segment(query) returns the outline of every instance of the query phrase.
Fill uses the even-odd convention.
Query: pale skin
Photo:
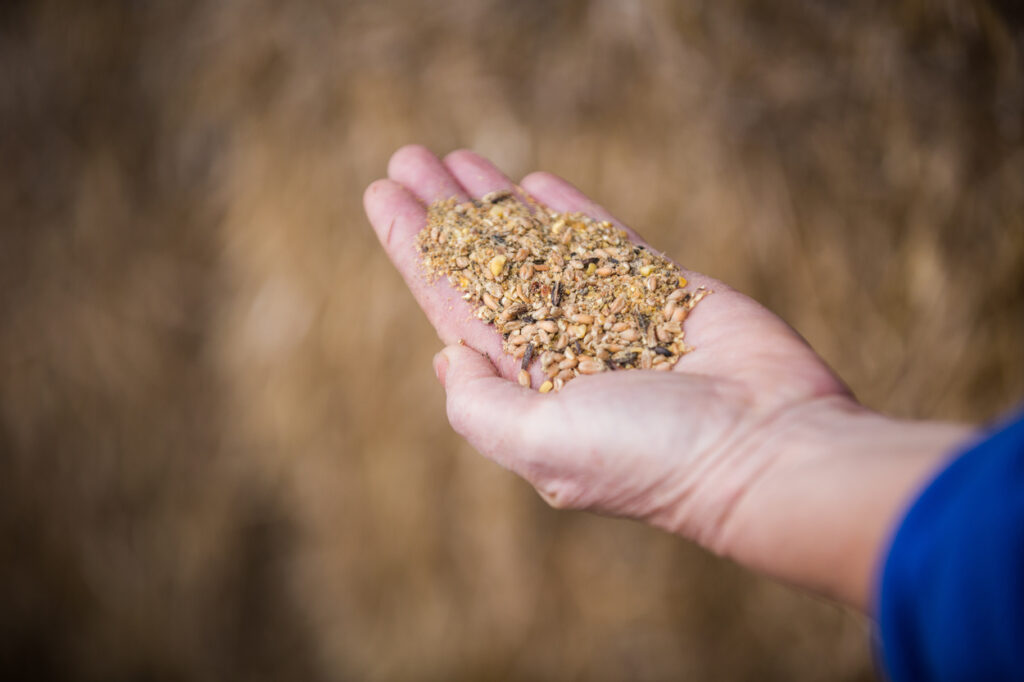
[[[752,569],[870,612],[873,603],[876,577],[893,529],[920,488],[972,435],[965,425],[897,420],[860,406],[844,384],[794,330],[764,307],[721,282],[682,268],[689,282],[714,290],[685,320],[686,341],[697,350],[683,357],[671,372],[624,371],[579,377],[557,393],[541,394],[517,384],[518,361],[504,354],[496,330],[471,317],[471,308],[446,281],[428,282],[420,265],[414,236],[426,223],[426,203],[453,196],[465,200],[516,185],[487,160],[469,151],[455,151],[441,160],[421,145],[400,148],[388,163],[388,178],[372,182],[364,196],[365,210],[381,242],[446,347],[434,358],[434,369],[447,394],[447,416],[453,428],[484,455],[526,479],[551,506],[633,518],[673,532]],[[566,181],[546,173],[533,173],[520,180],[519,188],[557,211],[577,211],[621,225],[639,244],[645,241]],[[542,380],[537,366],[532,368],[534,388]]]

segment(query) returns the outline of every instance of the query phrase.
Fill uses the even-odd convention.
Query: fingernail
[[[434,356],[433,363],[435,374],[440,384],[445,388],[445,383],[448,366],[448,360],[443,351],[441,351]]]

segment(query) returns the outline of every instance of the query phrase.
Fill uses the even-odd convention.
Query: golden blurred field
[[[903,415],[980,421],[992,418],[1024,399],[1024,92],[1021,12],[1010,2],[713,2],[600,0],[496,2],[193,1],[183,2],[8,2],[0,14],[0,679],[149,680],[873,680],[866,621],[753,575],[664,534],[628,522],[549,510],[526,485],[478,456],[449,430],[429,361],[440,345],[380,249],[361,211],[361,194],[399,144],[418,141],[441,153],[464,145],[488,155],[515,178],[537,168],[563,174],[686,265],[726,280],[777,311],[807,337],[869,406]]]

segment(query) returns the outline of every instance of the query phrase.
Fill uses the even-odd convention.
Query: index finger
[[[382,245],[443,342],[448,345],[461,341],[487,356],[504,377],[513,378],[518,371],[519,361],[503,352],[501,336],[490,326],[472,316],[472,309],[462,298],[461,294],[444,279],[429,281],[422,267],[414,236],[427,224],[427,213],[423,202],[455,196],[465,200],[465,192],[438,159],[423,147],[402,147],[389,162],[389,178],[372,182],[364,194],[365,211]]]
[[[722,292],[728,288],[720,281],[684,267],[667,254],[653,246],[632,228],[619,220],[603,206],[595,202],[580,190],[564,179],[550,173],[539,171],[530,174],[522,179],[521,186],[537,200],[555,210],[565,212],[579,212],[598,220],[607,220],[626,232],[632,242],[645,246],[651,252],[659,254],[677,265],[687,279],[695,285]]]

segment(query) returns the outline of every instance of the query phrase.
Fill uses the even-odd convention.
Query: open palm
[[[365,209],[385,249],[447,347],[435,360],[435,368],[446,389],[448,416],[454,428],[484,454],[526,478],[553,506],[586,509],[646,520],[729,554],[723,529],[741,499],[774,463],[758,446],[772,425],[794,407],[825,398],[847,401],[847,389],[789,326],[757,303],[720,282],[683,269],[687,280],[714,291],[694,309],[685,324],[687,342],[697,350],[682,357],[672,372],[626,371],[579,377],[557,393],[541,395],[514,382],[518,361],[503,353],[498,331],[473,318],[469,306],[445,280],[431,283],[423,276],[414,236],[426,223],[425,203],[453,196],[466,199],[517,186],[486,160],[468,151],[453,152],[442,161],[421,146],[408,146],[396,152],[389,163],[388,178],[373,182],[365,193]],[[645,242],[570,184],[547,173],[533,173],[522,180],[519,187],[553,209],[609,220],[627,230],[634,241]],[[542,377],[535,366],[534,385]]]

